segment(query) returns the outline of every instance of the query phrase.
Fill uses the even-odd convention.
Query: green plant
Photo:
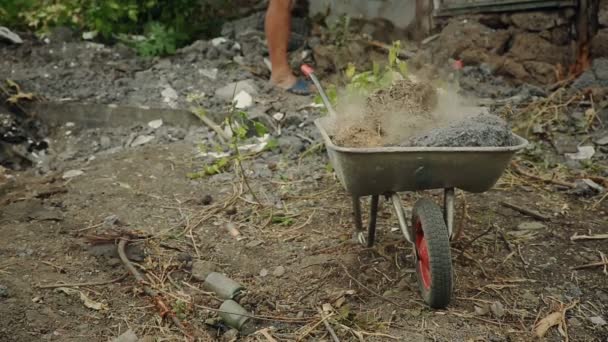
[[[161,56],[174,54],[178,46],[180,41],[184,39],[184,37],[171,28],[167,27],[161,23],[157,22],[150,22],[147,27],[147,31],[143,40],[134,42],[134,45],[139,54],[143,56]]]
[[[401,41],[395,41],[390,48],[387,59],[387,63],[383,68],[376,61],[372,65],[372,69],[358,72],[355,65],[350,62],[344,72],[346,83],[344,91],[338,94],[337,85],[330,85],[326,87],[326,93],[332,105],[336,106],[339,97],[348,98],[352,96],[361,97],[366,97],[372,92],[378,89],[390,86],[394,81],[408,76],[408,66],[406,62],[399,59],[398,54],[401,48]],[[317,95],[314,100],[318,104],[322,103],[321,97]]]
[[[28,27],[45,36],[55,26],[67,26],[75,29],[97,32],[102,40],[110,42],[116,39],[125,40],[125,36],[144,35],[144,40],[134,45],[143,55],[159,55],[171,53],[198,37],[213,37],[219,34],[224,19],[230,19],[235,0],[222,1],[218,0],[38,0],[8,0],[0,9],[0,24],[17,28]]]

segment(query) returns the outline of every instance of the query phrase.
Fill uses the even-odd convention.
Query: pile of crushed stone
[[[487,113],[477,115],[473,112],[452,114],[441,111],[437,90],[429,84],[406,79],[397,81],[389,88],[377,90],[366,98],[364,111],[356,119],[346,116],[334,122],[334,128],[331,133],[332,139],[337,145],[345,147],[381,147],[386,146],[419,147],[452,147],[511,146],[515,144],[511,129],[508,123],[500,117]],[[455,111],[460,112],[460,106]]]
[[[480,147],[487,146],[498,147],[515,145],[516,142],[511,132],[511,129],[507,122],[498,116],[489,114],[480,114],[460,121],[459,120],[444,127],[435,128],[420,135],[415,136],[406,140],[399,146],[420,147]]]

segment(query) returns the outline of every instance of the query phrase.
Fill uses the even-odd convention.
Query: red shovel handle
[[[307,77],[311,77],[309,76],[314,73],[314,69],[310,66],[306,64],[304,64],[301,66],[301,70],[303,74]]]

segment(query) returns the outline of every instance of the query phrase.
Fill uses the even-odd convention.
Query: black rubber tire
[[[431,279],[429,288],[425,287],[423,281],[415,243],[414,249],[416,264],[416,272],[420,291],[424,301],[432,308],[437,309],[445,308],[450,302],[453,289],[453,279],[451,253],[447,226],[443,218],[443,214],[439,206],[433,202],[427,199],[421,199],[415,203],[412,214],[412,227],[413,237],[416,242],[418,221],[420,221],[420,227],[427,245],[430,274]]]

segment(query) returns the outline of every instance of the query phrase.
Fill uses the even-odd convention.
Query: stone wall
[[[598,19],[598,30],[596,34],[591,41],[591,54],[593,58],[602,57],[608,57],[608,0],[599,0]]]
[[[461,60],[465,66],[482,66],[494,74],[533,84],[549,84],[556,81],[556,71],[559,64],[565,69],[576,59],[575,34],[573,29],[575,20],[575,11],[571,9],[563,9],[480,15],[451,18],[441,30],[439,38],[433,44],[430,50],[430,56],[421,56],[426,59],[430,57],[434,64],[446,65],[450,59]]]

